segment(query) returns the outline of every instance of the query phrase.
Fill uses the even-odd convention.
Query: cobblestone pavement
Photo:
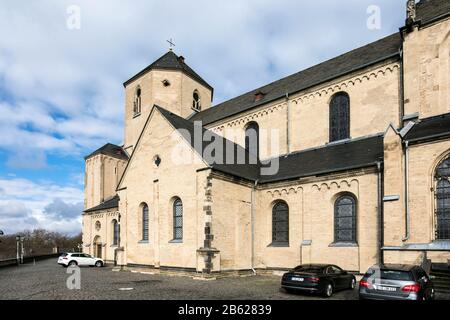
[[[113,272],[111,268],[81,268],[81,290],[67,290],[66,282],[70,274],[66,273],[67,269],[60,266],[53,259],[15,267],[0,268],[0,299],[42,299],[46,300],[73,299],[83,300],[102,299],[126,299],[130,300],[143,299],[165,300],[178,299],[196,300],[211,299],[234,299],[243,300],[270,299],[285,300],[296,299],[300,300],[321,299],[321,297],[306,295],[293,295],[282,292],[279,288],[280,278],[275,276],[258,276],[238,278],[229,278],[212,281],[195,280],[188,277],[143,274],[126,271],[120,272]],[[357,299],[357,290],[337,292],[333,298],[341,300],[346,299]]]

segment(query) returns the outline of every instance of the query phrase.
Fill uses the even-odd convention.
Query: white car
[[[58,259],[58,264],[64,266],[64,267],[71,266],[88,266],[103,267],[105,262],[101,259],[93,257],[90,255],[83,253],[63,253]]]

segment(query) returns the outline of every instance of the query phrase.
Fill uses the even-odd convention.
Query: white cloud
[[[26,229],[43,228],[61,232],[74,234],[81,231],[81,215],[83,208],[83,191],[77,188],[66,186],[62,186],[47,182],[36,183],[26,179],[12,178],[6,179],[0,177],[0,229],[7,233],[12,233]]]

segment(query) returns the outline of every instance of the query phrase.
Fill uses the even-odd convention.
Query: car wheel
[[[98,261],[95,263],[95,267],[102,267],[103,265],[104,264],[100,261]]]
[[[350,289],[352,290],[356,288],[356,279],[354,278],[352,278],[350,284]]]
[[[69,266],[74,267],[72,266],[77,266],[77,262],[75,261],[70,261],[68,265]]]
[[[325,286],[324,292],[324,296],[328,298],[330,298],[333,294],[333,285],[331,283],[327,283]]]

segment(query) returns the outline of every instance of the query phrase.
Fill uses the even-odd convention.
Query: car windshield
[[[411,273],[407,271],[391,270],[379,270],[379,273],[376,272],[378,271],[374,269],[370,269],[366,274],[367,277],[370,277],[374,275],[378,278],[388,280],[412,281],[412,275]]]
[[[294,271],[298,272],[313,273],[320,273],[323,271],[323,267],[319,266],[299,266],[295,268]]]
[[[65,253],[63,253],[59,256],[64,257],[68,255],[69,254]]]

